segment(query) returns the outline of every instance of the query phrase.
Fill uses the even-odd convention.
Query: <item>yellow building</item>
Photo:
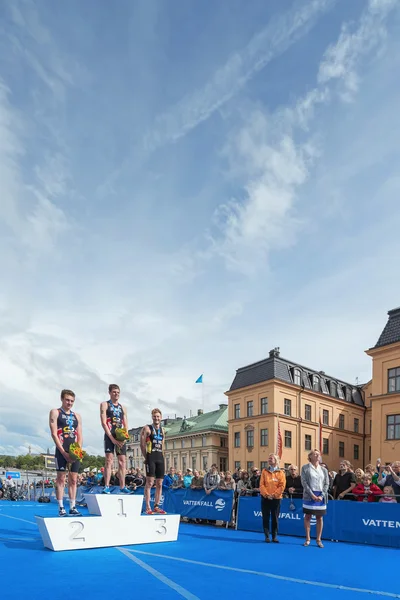
[[[196,416],[187,417],[165,418],[161,423],[165,431],[166,438],[164,451],[166,470],[172,467],[184,471],[188,468],[203,470],[210,468],[211,464],[216,463],[219,469],[225,471],[228,464],[228,404],[221,404],[217,410],[205,413],[200,408]],[[129,430],[130,439],[127,443],[127,468],[137,468],[144,469],[144,460],[140,447],[140,435],[142,426]]]
[[[303,366],[281,357],[279,348],[270,351],[268,358],[238,369],[234,380],[228,392],[229,419],[229,468],[234,469],[239,466],[248,470],[254,466],[262,468],[266,465],[268,454],[277,450],[278,428],[282,439],[282,466],[294,463],[300,466],[306,463],[308,451],[315,448],[321,449],[324,461],[331,468],[337,470],[341,459],[348,459],[356,468],[380,457],[384,463],[400,457],[400,430],[400,308],[389,312],[389,320],[376,346],[367,352],[373,359],[372,381],[364,386],[358,386]]]
[[[366,435],[367,456],[374,460],[380,457],[383,463],[400,459],[400,307],[388,312],[389,318],[376,345],[366,352],[372,359],[372,379],[364,388],[366,408]]]
[[[164,452],[167,470],[171,467],[184,472],[189,468],[207,471],[215,462],[219,470],[225,471],[228,467],[228,408],[227,404],[221,404],[218,410],[205,413],[200,408],[197,415],[186,419],[177,418],[166,424],[166,447]]]

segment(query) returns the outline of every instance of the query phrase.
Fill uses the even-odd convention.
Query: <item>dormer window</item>
[[[299,369],[295,368],[294,371],[294,384],[300,386],[301,384],[301,373]]]
[[[319,377],[317,375],[313,375],[313,390],[316,391],[320,391],[319,381]]]

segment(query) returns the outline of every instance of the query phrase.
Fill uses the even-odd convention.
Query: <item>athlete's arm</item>
[[[117,444],[117,441],[113,436],[107,424],[106,418],[107,419],[106,413],[107,409],[107,402],[102,402],[100,405],[100,411],[101,423],[104,430],[107,436],[109,437],[113,444]]]
[[[128,418],[126,409],[123,406],[124,423],[124,427],[127,431],[129,430],[128,423]]]
[[[81,449],[83,444],[82,427],[82,420],[80,415],[76,413],[75,412],[78,423],[78,424],[76,432],[76,442],[80,445]]]
[[[146,441],[147,437],[150,433],[150,429],[147,425],[142,428],[140,439],[140,445],[143,457],[146,458],[146,453],[147,455],[146,448]]]
[[[69,460],[69,455],[65,451],[58,437],[57,432],[57,427],[58,409],[52,409],[49,414],[49,423],[51,435],[57,449],[58,449],[65,459]]]

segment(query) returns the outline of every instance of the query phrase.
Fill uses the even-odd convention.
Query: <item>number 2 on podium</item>
[[[70,540],[75,541],[80,541],[85,542],[85,537],[81,536],[82,537],[78,537],[81,532],[83,531],[84,527],[84,526],[82,522],[75,521],[70,523],[70,527],[72,527],[77,526],[70,537]]]

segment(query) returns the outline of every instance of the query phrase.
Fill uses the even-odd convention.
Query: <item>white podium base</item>
[[[55,551],[82,549],[152,543],[176,541],[178,536],[180,515],[142,515],[143,496],[135,495],[95,495],[87,494],[85,499],[91,516],[73,517],[35,517],[45,547]]]

